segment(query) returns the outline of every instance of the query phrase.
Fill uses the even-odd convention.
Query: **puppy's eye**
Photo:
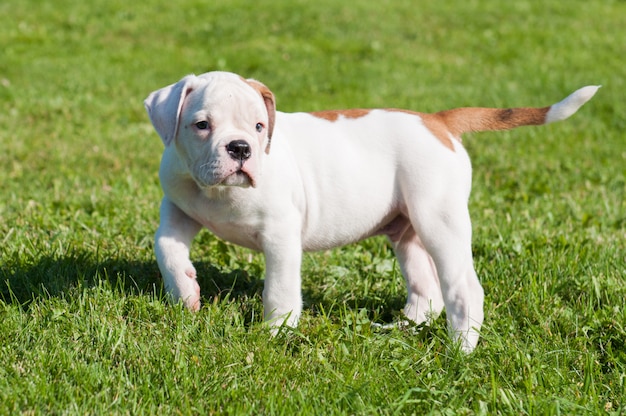
[[[196,128],[197,128],[200,130],[205,130],[209,128],[209,123],[206,121],[200,121],[196,123],[195,124]]]
[[[265,126],[261,123],[257,123],[256,126],[256,131],[260,133],[263,131],[264,127]]]

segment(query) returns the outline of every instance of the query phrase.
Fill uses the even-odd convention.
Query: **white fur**
[[[596,94],[597,90],[602,86],[586,86],[576,91],[560,102],[552,105],[546,116],[546,123],[549,123],[564,120],[572,115],[584,104]]]
[[[471,247],[472,229],[467,205],[471,183],[471,162],[460,141],[451,137],[447,144],[427,128],[428,123],[419,115],[396,111],[374,110],[357,118],[343,117],[332,121],[307,113],[277,113],[269,151],[270,118],[274,112],[271,100],[263,100],[251,82],[229,73],[213,72],[198,77],[189,76],[177,83],[152,93],[145,102],[153,124],[166,145],[160,169],[160,177],[165,195],[161,207],[161,222],[155,238],[156,255],[167,292],[194,311],[200,307],[200,293],[194,268],[189,258],[189,248],[196,233],[204,226],[223,239],[265,253],[266,277],[263,298],[266,319],[276,325],[296,325],[302,309],[300,266],[302,250],[322,250],[354,242],[380,233],[389,236],[406,280],[408,294],[404,314],[418,324],[435,317],[446,307],[451,334],[460,341],[465,352],[475,349],[483,319],[483,290],[474,271]],[[548,118],[552,121],[566,117],[582,104],[581,95],[588,96],[590,90],[582,89],[560,103]],[[250,145],[251,155],[243,164],[229,156],[225,146],[234,140],[245,140]],[[197,128],[196,123],[207,119],[211,124],[210,132]],[[260,132],[254,128],[260,122],[266,128]]]

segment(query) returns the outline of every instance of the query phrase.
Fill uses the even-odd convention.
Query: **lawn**
[[[618,0],[418,1],[241,1],[160,0],[132,3],[119,0],[4,0],[0,5],[0,283],[0,414],[590,414],[626,415],[626,69],[626,2]],[[305,310],[300,327],[271,339],[262,322],[263,256],[220,241],[205,231],[198,236],[191,254],[199,273],[204,306],[197,315],[166,302],[152,248],[161,194],[157,174],[162,147],[141,103],[150,92],[189,74],[219,69],[262,80],[272,89],[283,112],[353,107],[398,107],[427,112],[462,106],[542,106],[552,104],[583,85],[603,84],[598,94],[571,119],[561,123],[506,132],[470,134],[464,140],[475,166],[471,202],[476,268],[486,293],[486,319],[478,349],[469,356],[459,353],[448,337],[444,316],[418,333],[407,330],[377,331],[371,322],[391,322],[405,302],[403,279],[386,240],[377,238],[336,250],[305,255],[303,267]]]

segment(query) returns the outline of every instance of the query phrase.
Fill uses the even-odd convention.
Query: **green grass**
[[[626,414],[626,100],[626,2],[617,0],[419,1],[210,1],[195,0],[133,2],[6,0],[0,3],[0,386],[0,414],[535,414]],[[478,349],[470,356],[461,355],[448,340],[444,317],[417,334],[407,331],[376,332],[369,323],[391,320],[403,304],[405,293],[398,268],[384,239],[375,239],[333,251],[306,255],[303,266],[305,311],[300,327],[271,339],[262,323],[263,256],[223,243],[204,231],[198,236],[192,254],[200,275],[204,307],[197,315],[165,302],[152,248],[161,193],[156,175],[162,146],[141,105],[148,93],[186,75],[214,69],[229,70],[264,81],[277,95],[279,108],[285,111],[392,106],[430,112],[457,106],[541,106],[553,103],[585,84],[603,84],[597,96],[569,121],[549,126],[471,135],[464,139],[475,165],[471,203],[476,267],[486,292],[486,319]]]

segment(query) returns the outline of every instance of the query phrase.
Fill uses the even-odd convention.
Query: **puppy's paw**
[[[200,308],[200,287],[196,279],[196,269],[191,265],[184,269],[184,271],[169,275],[164,275],[164,284],[169,300],[173,303],[181,302],[182,301],[186,308],[194,312],[198,311]]]
[[[185,270],[185,274],[188,278],[187,287],[187,292],[192,292],[186,296],[182,298],[185,305],[189,310],[193,312],[197,312],[200,308],[201,304],[200,299],[200,287],[197,282],[196,277],[197,277],[195,268],[191,267]]]

